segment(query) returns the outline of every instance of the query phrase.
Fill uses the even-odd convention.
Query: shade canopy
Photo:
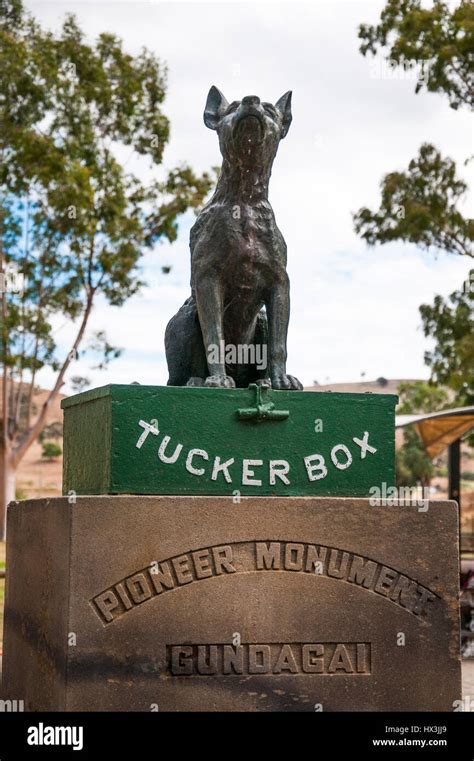
[[[447,410],[434,413],[426,414],[400,415],[396,416],[396,428],[400,428],[414,424],[430,458],[433,459],[440,454],[451,444],[474,427],[474,406]]]

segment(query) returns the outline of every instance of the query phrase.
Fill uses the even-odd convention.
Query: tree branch
[[[37,419],[21,443],[13,450],[12,457],[13,466],[16,468],[24,455],[33,442],[38,436],[43,428],[50,406],[56,397],[63,383],[65,374],[72,360],[76,353],[84,334],[91,311],[93,301],[94,291],[88,294],[85,310],[78,332],[72,347],[65,360],[59,372],[54,386],[44,403]]]
[[[2,336],[2,365],[2,406],[3,422],[1,436],[2,434],[2,444],[6,451],[8,445],[8,420],[9,416],[8,397],[8,373],[7,369],[8,355],[8,349],[7,342],[8,338],[7,323],[7,289],[5,259],[4,254],[2,249],[0,249],[0,286],[3,287],[1,312],[2,316],[1,334]]]

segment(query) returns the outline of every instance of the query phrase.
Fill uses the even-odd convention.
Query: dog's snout
[[[250,95],[251,96],[247,96],[243,97],[242,101],[242,105],[247,106],[256,106],[260,105],[260,99],[258,96]]]

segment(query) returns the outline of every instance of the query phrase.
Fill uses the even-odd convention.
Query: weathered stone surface
[[[64,464],[63,493],[92,494],[112,493],[190,495],[211,494],[232,496],[236,490],[243,495],[320,496],[370,496],[370,487],[394,484],[394,426],[396,395],[318,393],[246,389],[184,388],[114,384],[64,399]]]
[[[108,497],[80,497],[74,505],[64,498],[13,503],[9,509],[3,698],[24,699],[26,710],[128,710],[315,711],[361,711],[449,711],[461,694],[459,655],[457,513],[455,502],[431,502],[427,510],[415,506],[373,507],[364,499],[312,498],[244,498],[239,504],[222,497]]]

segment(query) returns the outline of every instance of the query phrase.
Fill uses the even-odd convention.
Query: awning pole
[[[459,438],[450,444],[448,450],[448,459],[449,499],[458,501],[459,513],[459,520],[461,516],[461,505],[460,482],[461,470],[460,466],[461,462],[461,439]]]

